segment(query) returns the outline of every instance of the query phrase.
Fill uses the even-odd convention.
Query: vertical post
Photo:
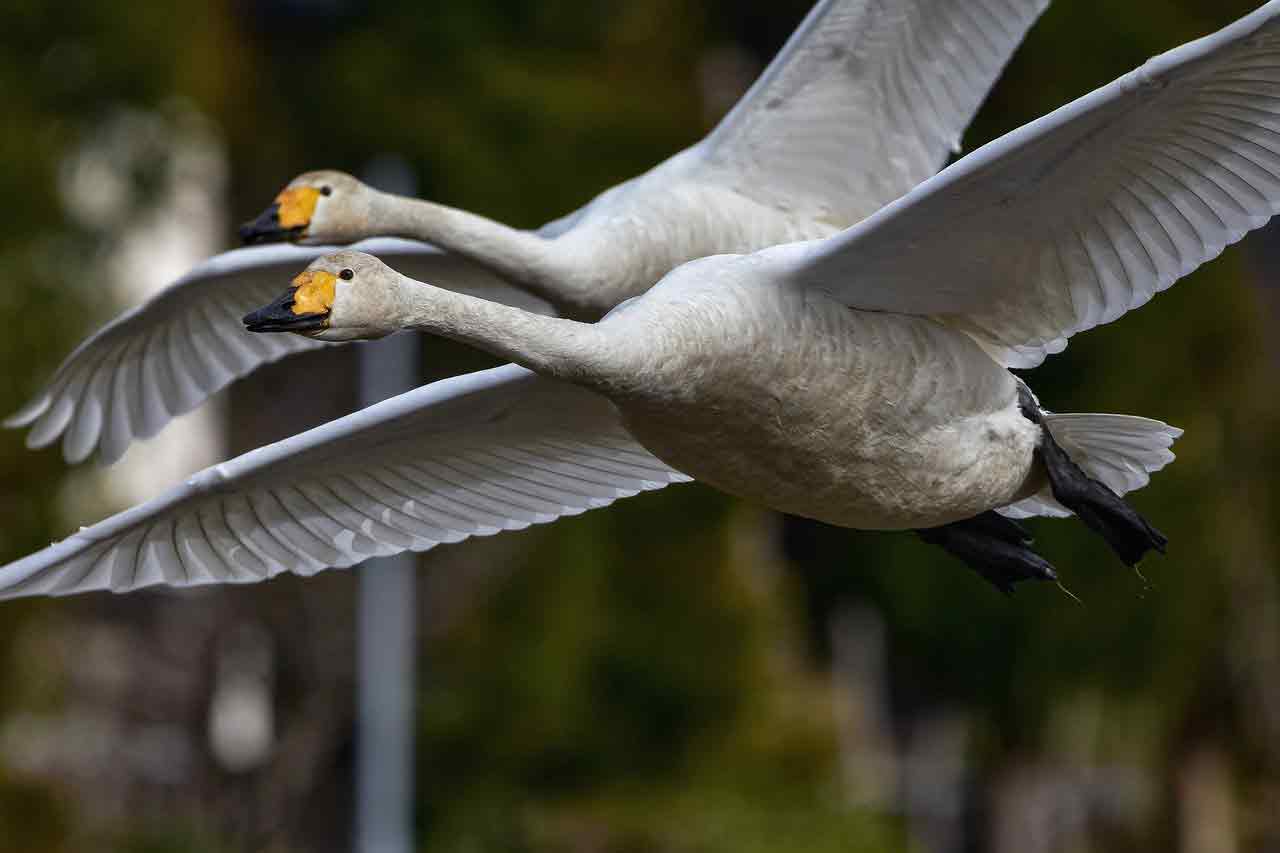
[[[412,828],[416,635],[415,554],[409,553],[369,561],[358,569],[357,657],[356,666],[357,699],[354,850],[358,853],[411,853],[414,848]],[[365,407],[419,385],[418,364],[419,341],[415,334],[402,333],[375,343],[360,346],[360,400]],[[412,173],[398,159],[383,157],[371,163],[364,176],[368,183],[390,192],[412,193]]]
[[[410,853],[416,846],[412,843],[413,745],[416,627],[415,575],[416,555],[408,553],[369,561],[359,568],[357,631],[357,689],[355,850],[359,853]],[[364,347],[360,355],[362,401],[367,405],[414,386],[418,338],[410,334],[399,334],[378,344]]]

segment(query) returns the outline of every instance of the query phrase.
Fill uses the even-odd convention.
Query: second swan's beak
[[[240,239],[245,245],[301,239],[305,236],[321,192],[313,187],[302,186],[288,189],[281,192],[267,209],[255,219],[242,225],[239,230]]]
[[[327,328],[334,299],[336,278],[333,274],[322,271],[306,271],[294,279],[293,286],[277,300],[244,316],[243,322],[249,332],[285,332],[308,333],[321,331]]]
[[[246,245],[283,241],[289,238],[289,232],[280,226],[279,215],[279,203],[272,203],[266,210],[255,219],[240,225],[239,234],[242,243]]]

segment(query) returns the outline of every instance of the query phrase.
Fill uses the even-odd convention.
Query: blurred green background
[[[904,535],[856,533],[788,519],[687,485],[539,529],[442,548],[422,558],[416,828],[421,851],[1204,851],[1280,850],[1280,473],[1276,275],[1280,235],[1262,231],[1124,321],[1080,337],[1030,378],[1051,409],[1143,413],[1187,428],[1174,464],[1133,500],[1172,540],[1169,556],[1130,573],[1076,522],[1034,522],[1041,546],[1083,605],[1047,585],[1004,598],[947,556]],[[181,268],[232,242],[233,224],[256,213],[294,173],[320,167],[414,176],[419,194],[526,227],[554,218],[701,137],[773,54],[810,6],[807,0],[436,0],[196,0],[192,2],[0,0],[0,317],[0,409],[18,409],[80,338],[129,302],[139,270]],[[0,610],[0,851],[335,851],[349,848],[353,697],[352,572],[243,589],[7,603]],[[1057,0],[1020,50],[965,140],[970,149],[1256,7],[1252,0]],[[66,468],[56,450],[25,451],[20,433],[0,433],[0,562],[15,559],[128,502],[118,486]],[[220,401],[222,452],[242,451],[354,407],[351,348],[269,368]],[[434,342],[423,353],[424,376],[490,364],[484,357]],[[136,447],[125,464],[166,473],[168,445]],[[325,381],[291,382],[298,369]]]

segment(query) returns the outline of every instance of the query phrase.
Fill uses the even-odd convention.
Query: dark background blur
[[[437,851],[1195,851],[1280,851],[1280,454],[1276,392],[1279,236],[1263,231],[1124,321],[1083,336],[1031,377],[1051,409],[1143,413],[1187,428],[1176,462],[1134,500],[1172,538],[1169,557],[1145,563],[1146,584],[1076,522],[1034,522],[1040,544],[1083,605],[1047,585],[1004,598],[947,556],[904,535],[855,533],[782,518],[695,486],[682,486],[539,529],[442,548],[422,558],[416,821],[419,849]],[[419,194],[527,227],[556,217],[699,138],[769,59],[809,7],[807,0],[436,0],[197,0],[193,2],[0,0],[0,408],[11,412],[35,392],[79,339],[126,304],[218,248],[295,173],[320,166],[416,182]],[[0,610],[0,851],[346,850],[351,826],[354,573],[335,572],[241,589],[7,603]],[[218,456],[244,450],[353,409],[355,365],[349,348],[279,364],[237,387],[177,441],[142,444],[126,457],[133,482],[66,470],[56,449],[29,453],[16,432],[0,433],[0,563],[17,558]],[[1020,51],[965,141],[969,149],[1255,8],[1253,0],[1057,0]],[[459,348],[431,342],[423,353],[424,377],[490,362]]]

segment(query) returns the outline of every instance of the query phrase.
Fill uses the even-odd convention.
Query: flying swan
[[[972,153],[866,220],[831,238],[688,262],[595,324],[547,317],[410,280],[369,255],[348,251],[319,258],[281,298],[244,318],[251,329],[325,337],[373,337],[408,327],[457,339],[514,360],[514,365],[438,382],[207,470],[159,499],[125,512],[0,570],[2,596],[257,580],[287,571],[305,574],[383,554],[549,521],[690,477],[788,512],[850,527],[921,530],[1001,586],[1053,574],[1009,516],[1076,513],[1131,565],[1165,538],[1119,498],[1173,458],[1168,448],[1180,431],[1155,421],[1111,415],[1051,415],[1007,368],[1037,363],[1075,335],[1139,306],[1273,216],[1280,199],[1280,0],[1273,1],[1216,34],[1166,53],[1124,77]]]
[[[307,244],[351,243],[417,278],[536,311],[595,320],[624,299],[641,293],[681,262],[721,252],[748,252],[781,242],[825,236],[853,224],[909,190],[942,166],[1000,71],[1049,0],[821,0],[742,100],[706,139],[535,232],[519,230],[464,211],[378,192],[339,172],[310,172],[293,181],[259,219],[241,231],[248,242],[284,239]],[[113,462],[137,439],[154,435],[167,423],[258,366],[322,344],[300,336],[244,336],[238,318],[276,293],[281,281],[334,247],[276,245],[230,251],[208,260],[143,305],[118,317],[74,350],[35,399],[4,423],[11,428],[29,427],[28,447],[43,447],[62,437],[66,460],[78,463],[98,449],[100,460]]]

